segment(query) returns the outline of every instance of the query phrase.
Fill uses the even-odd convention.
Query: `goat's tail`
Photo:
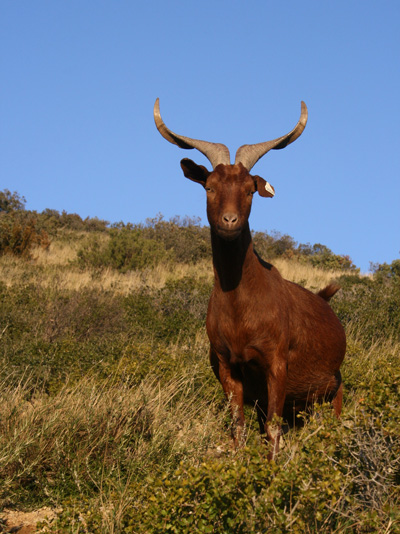
[[[325,301],[329,301],[341,288],[339,285],[334,284],[330,284],[324,288],[317,293],[320,297],[322,297]]]

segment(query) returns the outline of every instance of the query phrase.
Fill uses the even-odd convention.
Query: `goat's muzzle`
[[[222,215],[219,225],[218,223],[217,231],[218,235],[224,239],[229,240],[233,240],[237,238],[240,234],[242,229],[241,225],[239,223],[239,218],[237,214],[233,212],[226,212]]]

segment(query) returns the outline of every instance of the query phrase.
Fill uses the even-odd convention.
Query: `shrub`
[[[400,279],[400,259],[395,259],[389,266],[387,263],[379,264],[371,264],[371,269],[374,274],[375,279],[382,280],[391,280]]]
[[[104,232],[107,228],[109,224],[108,221],[102,220],[96,217],[92,218],[88,217],[83,220],[79,214],[69,214],[64,209],[61,213],[53,209],[45,209],[40,214],[36,214],[38,225],[41,228],[52,234],[56,234],[61,230],[68,230],[88,232]]]
[[[22,196],[21,196],[16,192],[11,193],[7,188],[0,192],[0,213],[3,212],[7,213],[19,210],[23,210],[26,202],[26,199]]]
[[[360,272],[353,263],[350,257],[346,255],[338,255],[333,253],[329,248],[324,245],[319,244],[315,244],[312,246],[309,244],[299,244],[298,251],[302,260],[307,262],[316,267],[327,269],[337,270],[341,269],[352,270],[356,272]]]
[[[375,340],[382,338],[389,338],[400,339],[400,277],[384,276],[384,270],[376,272],[373,278],[354,276],[342,276],[337,282],[343,287],[332,302],[332,306],[342,322],[346,325],[352,325],[355,331],[359,333],[365,343],[370,344]]]
[[[208,283],[186,277],[180,280],[167,282],[165,287],[157,291],[152,291],[144,287],[140,292],[129,295],[125,300],[125,307],[129,320],[135,324],[136,329],[140,328],[143,334],[151,335],[154,339],[169,341],[185,340],[189,342],[190,338],[194,339],[199,328],[204,328],[209,296],[211,288]]]
[[[111,267],[123,272],[127,272],[128,270],[149,268],[153,267],[159,263],[168,261],[171,257],[165,249],[162,243],[153,239],[147,239],[142,233],[140,229],[129,225],[122,228],[114,228],[109,231],[109,239],[105,245],[100,245],[99,240],[95,237],[91,239],[83,246],[78,250],[78,262],[85,267],[89,266],[98,268],[107,267]]]
[[[8,189],[0,191],[0,255],[6,253],[26,258],[30,258],[30,251],[34,245],[39,245],[45,248],[49,248],[50,242],[47,233],[42,229],[38,227],[37,220],[34,213],[25,211],[25,198],[21,196],[16,192],[11,193]]]
[[[253,232],[253,239],[255,248],[262,258],[269,260],[278,257],[283,257],[289,259],[295,259],[323,269],[335,270],[342,269],[351,270],[355,272],[359,272],[359,270],[353,263],[349,256],[334,254],[329,248],[324,245],[318,244],[310,245],[309,243],[305,244],[299,244],[289,235],[284,235],[274,231],[270,234],[263,232]]]
[[[18,213],[20,212],[0,212],[0,254],[7,253],[26,258],[31,258],[30,252],[33,246],[38,245],[45,249],[49,247],[50,243],[48,235],[46,232],[37,228],[37,221],[26,212]]]
[[[153,219],[147,219],[143,232],[148,238],[155,239],[163,244],[166,250],[171,252],[174,261],[181,263],[193,263],[206,258],[211,258],[211,251],[210,232],[208,227],[200,226],[200,218],[195,219],[188,217],[183,218],[175,217],[165,222],[161,214]]]
[[[109,266],[123,272],[134,269],[139,270],[153,267],[161,263],[172,262],[192,263],[211,256],[209,229],[198,225],[199,221],[188,218],[181,219],[175,218],[168,222],[163,220],[162,215],[152,219],[148,219],[145,226],[120,223],[114,225],[109,232],[109,240],[106,245],[101,246],[99,240],[95,237],[89,240],[78,252],[79,263],[83,266],[90,266],[98,268]]]
[[[253,240],[255,248],[262,258],[267,260],[282,256],[291,257],[296,254],[296,246],[297,244],[293,238],[287,234],[283,235],[278,232],[274,231],[270,234],[263,232],[253,232]]]

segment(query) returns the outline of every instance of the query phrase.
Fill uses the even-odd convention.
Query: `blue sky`
[[[166,218],[176,215],[200,216],[206,224],[204,190],[183,177],[178,161],[185,156],[210,167],[200,152],[182,150],[166,142],[155,129],[152,114],[154,100],[159,96],[163,119],[173,131],[188,136],[227,144],[233,157],[239,145],[269,140],[287,133],[299,119],[301,99],[308,105],[309,122],[301,138],[283,150],[270,152],[252,168],[276,188],[275,199],[255,197],[250,221],[252,229],[285,232],[299,242],[322,243],[338,254],[348,254],[365,273],[371,262],[390,262],[400,255],[400,231],[400,1],[319,1],[287,2],[222,0],[184,1],[4,0],[0,1],[0,190],[6,188],[26,196],[28,209],[40,210],[51,208],[112,221],[140,222],[161,212]]]

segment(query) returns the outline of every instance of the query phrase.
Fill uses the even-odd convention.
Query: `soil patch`
[[[36,524],[45,520],[52,521],[56,516],[58,511],[47,507],[45,507],[38,510],[30,512],[23,512],[5,509],[2,514],[0,520],[0,532],[5,533],[30,534],[37,532],[41,532],[36,529]]]

